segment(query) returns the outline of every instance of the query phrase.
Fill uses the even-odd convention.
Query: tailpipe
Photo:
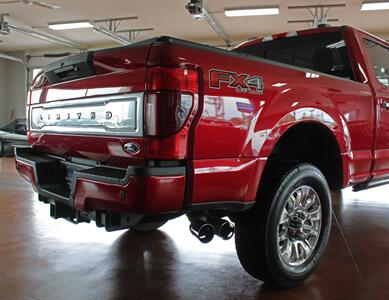
[[[189,228],[191,232],[197,239],[203,243],[209,243],[213,238],[215,234],[215,229],[213,225],[203,220],[199,219],[194,219],[191,223],[189,227]]]
[[[234,234],[235,230],[233,223],[229,222],[228,220],[216,218],[209,218],[208,220],[210,224],[212,224],[215,230],[215,234],[224,240],[228,240],[232,238]]]

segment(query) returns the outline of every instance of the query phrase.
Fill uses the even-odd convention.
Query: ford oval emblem
[[[134,143],[127,143],[123,146],[124,148],[124,150],[128,153],[132,155],[138,154],[140,152],[140,148],[138,144]]]

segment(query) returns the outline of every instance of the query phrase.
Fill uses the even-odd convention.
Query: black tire
[[[266,194],[259,197],[257,205],[252,210],[240,215],[236,219],[236,235],[235,240],[237,253],[240,261],[244,269],[252,276],[273,286],[287,288],[295,286],[301,283],[310,276],[317,265],[326,247],[328,241],[331,225],[331,196],[329,188],[324,175],[317,168],[312,165],[306,164],[301,164],[288,171]],[[322,221],[318,240],[309,258],[301,266],[291,266],[285,263],[278,251],[279,243],[277,239],[278,223],[287,200],[292,193],[301,186],[309,186],[316,192],[320,199]]]
[[[148,232],[157,230],[159,228],[164,225],[167,221],[159,221],[157,222],[145,222],[143,223],[141,222],[131,227],[130,229],[134,231],[143,232]]]

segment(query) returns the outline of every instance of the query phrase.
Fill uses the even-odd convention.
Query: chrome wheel
[[[320,198],[314,189],[309,186],[302,186],[292,192],[285,204],[279,221],[277,230],[278,252],[283,262],[291,267],[299,266],[305,263],[312,255],[319,239],[322,223],[322,215]]]

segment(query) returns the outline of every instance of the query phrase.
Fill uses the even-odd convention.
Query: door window
[[[377,43],[367,39],[364,39],[364,43],[369,55],[372,66],[376,77],[379,82],[386,86],[389,86],[389,49]]]

